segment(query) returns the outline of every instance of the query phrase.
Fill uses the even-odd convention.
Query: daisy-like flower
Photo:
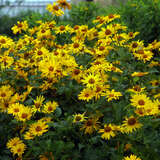
[[[19,144],[23,143],[22,140],[21,141],[19,137],[15,137],[11,139],[7,142],[7,148],[11,149],[12,148],[18,145]]]
[[[141,41],[132,41],[130,45],[129,46],[129,50],[133,52],[135,52],[141,49],[142,48],[144,48],[144,43]]]
[[[26,148],[26,145],[23,143],[16,145],[15,147],[11,148],[11,153],[12,151],[13,155],[17,154],[20,158],[24,152]]]
[[[22,156],[22,153],[23,155],[25,148],[26,150],[26,145],[24,144],[22,140],[21,141],[19,137],[16,137],[12,139],[7,142],[7,148],[11,149],[10,150],[13,154],[13,155],[17,154],[18,156]]]
[[[80,81],[87,86],[85,87],[91,88],[95,88],[96,86],[97,85],[101,83],[101,79],[99,74],[95,74],[91,73],[91,74],[83,76],[83,79]]]
[[[44,113],[51,113],[55,111],[58,106],[58,103],[54,101],[52,102],[51,101],[47,102],[44,106],[44,107],[42,111]]]
[[[25,133],[24,136],[25,141],[26,140],[30,140],[34,139],[34,135],[32,135],[29,131]]]
[[[58,16],[62,16],[64,13],[60,8],[58,4],[56,3],[52,3],[54,4],[48,4],[46,9],[54,15]]]
[[[73,115],[73,123],[81,122],[86,121],[84,120],[88,117],[85,117],[85,113],[81,114],[80,113]]]
[[[89,88],[86,88],[82,90],[78,96],[79,101],[80,100],[84,100],[88,101],[92,99],[94,96],[93,90]]]
[[[100,39],[112,37],[112,35],[116,33],[116,32],[113,26],[111,25],[107,25],[107,28],[102,28],[100,32],[99,33],[99,37]]]
[[[33,123],[29,128],[29,133],[30,131],[31,135],[36,136],[40,136],[44,133],[48,131],[48,126],[45,122],[39,121],[35,123]]]
[[[91,134],[95,131],[99,129],[100,125],[99,126],[98,118],[92,117],[94,118],[88,118],[90,119],[86,120],[85,121],[81,129],[81,130],[85,130],[85,134]]]
[[[149,96],[148,98],[146,94],[135,94],[131,96],[133,98],[130,99],[131,103],[131,105],[137,107],[138,108],[142,108],[140,107],[144,108],[150,104],[151,103],[151,99],[150,101]]]
[[[30,107],[26,107],[24,105],[22,109],[19,113],[18,111],[18,115],[15,116],[15,117],[17,120],[25,122],[26,121],[31,119],[32,113],[32,109]]]
[[[13,90],[10,85],[5,85],[1,87],[0,90],[0,100],[5,100],[9,99],[14,92],[13,91]]]
[[[106,96],[108,102],[114,100],[112,99],[118,100],[120,96],[121,96],[123,95],[119,92],[116,92],[113,88],[111,91],[107,90],[106,92],[101,95]]]
[[[43,60],[43,58],[48,56],[49,55],[49,51],[45,48],[43,47],[39,48],[36,48],[36,49],[32,57],[34,59],[38,59],[38,61],[41,57]]]
[[[0,56],[0,65],[2,70],[5,69],[10,68],[14,62],[14,59],[12,57],[5,55],[4,56]]]
[[[130,90],[129,88],[127,91],[138,94],[138,93],[142,93],[144,91],[145,87],[142,88],[138,85],[133,86]]]
[[[107,21],[108,23],[114,20],[115,19],[121,18],[120,17],[120,15],[116,14],[109,14],[107,17]]]
[[[8,114],[12,114],[14,116],[18,116],[18,113],[22,112],[22,110],[24,106],[22,104],[16,103],[11,105],[10,105],[7,111],[8,111]]]
[[[61,8],[70,10],[71,9],[71,5],[65,0],[57,0],[58,5],[61,7]]]
[[[123,120],[122,128],[121,132],[124,133],[130,133],[136,130],[137,129],[142,127],[142,124],[138,122],[138,120],[134,117],[132,116],[128,118],[126,117],[124,121]]]
[[[71,45],[70,43],[70,48],[69,46],[70,51],[74,53],[79,54],[81,53],[84,47],[83,41],[75,40]]]
[[[99,132],[99,133],[103,133],[101,136],[103,139],[108,140],[112,137],[115,137],[116,136],[115,131],[115,127],[111,124],[105,124],[104,127],[104,129],[100,129]]]
[[[56,34],[60,33],[59,34],[67,33],[70,29],[70,28],[67,24],[67,26],[62,25],[54,28]]]
[[[139,33],[140,32],[129,32],[128,35],[128,39],[132,39],[136,37]]]
[[[142,160],[140,158],[135,155],[129,155],[131,156],[124,157],[124,159],[122,160]]]
[[[40,113],[42,105],[42,104],[45,99],[44,96],[37,96],[35,101],[34,99],[34,104],[32,110],[35,112],[39,111]]]
[[[8,36],[1,36],[0,34],[0,48],[8,48],[15,45],[14,44],[14,43],[12,39],[7,37]]]
[[[14,34],[21,33],[23,32],[21,31],[26,31],[28,29],[28,25],[27,21],[21,21],[23,22],[18,21],[16,26],[15,24],[11,29],[12,29]]]

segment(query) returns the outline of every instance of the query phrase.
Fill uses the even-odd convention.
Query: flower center
[[[93,124],[92,120],[88,120],[86,124],[86,126],[92,126]]]
[[[56,4],[53,8],[54,10],[58,11],[59,9],[59,8]]]
[[[49,106],[48,109],[48,111],[52,111],[53,110],[52,106]]]
[[[15,108],[14,111],[15,112],[19,112],[19,108]]]
[[[40,103],[35,103],[35,107],[38,109],[40,107]]]
[[[35,130],[38,132],[42,130],[41,126],[37,126]]]
[[[128,123],[129,125],[133,125],[136,124],[136,119],[134,118],[130,118],[129,120],[128,118]]]
[[[110,35],[112,32],[108,29],[106,29],[105,34],[106,35]]]
[[[87,93],[83,96],[88,97],[89,97],[89,94]]]
[[[94,84],[95,82],[95,81],[92,77],[91,80],[90,78],[88,82],[91,84]]]
[[[50,70],[52,72],[54,69],[51,65],[49,68],[49,72]]]
[[[101,90],[101,88],[97,86],[96,89],[96,93],[100,92]]]
[[[140,85],[139,87],[138,85],[134,87],[134,90],[140,92],[141,90]]]
[[[2,97],[6,97],[6,93],[3,93],[2,91],[1,96]]]
[[[129,32],[129,37],[133,37],[133,32]]]
[[[114,15],[113,14],[109,14],[108,18],[110,19],[114,18]]]
[[[65,26],[61,25],[63,26],[60,26],[60,30],[63,31],[65,30]]]
[[[110,132],[112,130],[111,127],[108,126],[104,128],[105,133],[106,132]]]
[[[138,103],[140,105],[144,105],[145,104],[144,100],[139,100]]]
[[[21,23],[17,25],[20,29],[23,25]]]
[[[133,48],[137,48],[138,46],[138,45],[135,41],[132,45]]]
[[[74,43],[73,47],[76,48],[80,47],[79,46],[79,44],[78,43]]]
[[[106,48],[104,46],[100,46],[99,49],[101,51],[102,51]]]
[[[79,28],[78,24],[77,26],[76,24],[74,27],[74,30],[78,30]]]
[[[1,39],[0,41],[3,45],[4,43],[5,45],[6,41],[5,39]]]
[[[42,51],[37,51],[39,52],[36,54],[41,55],[44,53]]]
[[[26,113],[22,113],[22,117],[23,119],[27,118],[28,114]]]
[[[75,69],[74,72],[75,75],[77,75],[81,72],[80,71],[79,69]]]
[[[41,33],[45,33],[45,30],[43,29],[42,28]]]
[[[81,116],[76,116],[75,120],[78,121],[80,121],[82,119]]]

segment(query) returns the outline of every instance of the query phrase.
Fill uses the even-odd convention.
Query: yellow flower
[[[18,111],[18,115],[15,116],[15,117],[17,120],[25,122],[25,121],[30,120],[32,115],[32,111],[30,107],[26,107],[24,105],[22,109],[19,113]]]
[[[115,128],[114,125],[110,124],[105,124],[104,127],[104,129],[101,129],[100,128],[99,133],[103,133],[101,136],[103,139],[108,140],[112,137],[115,137],[116,136],[115,132]]]
[[[42,27],[43,28],[40,28],[38,32],[35,34],[37,34],[37,38],[36,41],[40,39],[41,40],[42,39],[46,39],[50,37],[51,36],[51,32],[50,29]]]
[[[151,101],[150,101],[149,97],[146,96],[148,95],[142,94],[135,94],[131,96],[133,98],[130,99],[131,103],[131,105],[136,107],[139,108],[144,108],[149,105],[150,105]]]
[[[57,0],[58,5],[61,7],[61,8],[70,10],[71,9],[71,5],[65,0]]]
[[[120,96],[121,96],[123,95],[119,92],[116,92],[113,88],[111,91],[107,90],[106,92],[101,95],[106,96],[108,102],[114,100],[112,99],[118,100]]]
[[[43,60],[43,58],[48,56],[49,55],[49,51],[44,47],[40,47],[42,48],[36,48],[36,49],[32,57],[34,59],[38,59],[39,61],[42,57]]]
[[[34,137],[29,131],[24,134],[24,139],[26,140],[30,140],[34,139]]]
[[[7,37],[8,36],[1,36],[0,34],[0,49],[3,48],[7,48],[15,46],[14,45],[14,43],[12,39]]]
[[[95,88],[96,86],[96,85],[100,84],[101,81],[100,76],[99,74],[95,74],[91,73],[88,75],[84,75],[82,80],[81,81],[82,83],[86,85],[86,87],[91,88]]]
[[[17,154],[20,158],[24,152],[26,148],[26,145],[23,143],[16,145],[15,147],[11,148],[11,153],[12,151],[13,155]]]
[[[107,17],[107,21],[108,23],[114,20],[115,19],[121,18],[120,17],[120,15],[116,14],[109,14]]]
[[[54,28],[56,34],[57,34],[60,33],[58,34],[67,33],[70,29],[70,28],[67,24],[66,26],[62,25]]]
[[[84,116],[85,114],[86,113],[81,114],[79,113],[74,115],[73,116],[73,123],[82,122],[86,120],[84,119],[88,118]]]
[[[69,48],[72,53],[81,54],[83,54],[81,52],[83,51],[84,45],[82,41],[75,40],[72,44],[71,43]]]
[[[0,65],[2,70],[5,69],[10,68],[14,62],[14,59],[12,57],[8,56],[0,56]]]
[[[142,123],[141,125],[136,118],[132,116],[128,118],[126,117],[124,121],[123,120],[122,128],[121,132],[124,133],[128,133],[132,132],[137,129],[142,127]]]
[[[31,126],[30,124],[29,131],[31,134],[31,135],[36,136],[40,136],[44,133],[48,131],[48,126],[45,122],[39,121],[35,123],[34,122]]]
[[[142,93],[144,91],[145,87],[142,88],[138,85],[133,86],[130,90],[129,88],[127,91],[138,94],[138,93]]]
[[[88,101],[92,99],[94,96],[93,90],[89,88],[86,88],[82,90],[78,96],[79,101],[80,100],[84,100]]]
[[[26,20],[21,22],[19,21],[18,20],[17,25],[15,25],[10,29],[12,29],[14,34],[21,33],[23,32],[21,31],[26,31],[28,28],[28,24]]]
[[[58,106],[58,103],[54,101],[52,102],[48,101],[50,102],[47,102],[44,106],[43,110],[41,111],[44,113],[51,113],[55,111]]]
[[[11,139],[7,142],[7,148],[9,148],[9,149],[14,147],[18,145],[19,144],[23,143],[22,140],[21,141],[19,137],[15,137]]]
[[[34,99],[34,104],[32,110],[35,112],[39,111],[40,113],[42,105],[42,104],[45,99],[43,96],[42,94],[42,96],[37,96],[35,101]]]
[[[13,90],[10,85],[5,85],[1,87],[0,90],[0,101],[3,100],[5,101],[11,97],[14,92],[13,91]]]
[[[144,48],[144,44],[143,41],[132,41],[130,45],[129,46],[129,50],[133,52],[135,52],[143,48]]]
[[[124,157],[124,159],[122,160],[141,160],[141,159],[134,155],[129,155],[131,156]]]
[[[25,148],[26,150],[26,145],[24,144],[22,140],[21,141],[19,137],[16,137],[12,139],[7,142],[7,149],[8,147],[13,154],[14,156],[16,154],[21,157],[24,152]]]
[[[81,130],[85,130],[85,134],[91,134],[95,131],[99,129],[100,126],[99,125],[98,118],[92,117],[94,118],[89,118],[89,119],[84,121],[83,128],[82,126]]]
[[[22,108],[25,107],[21,104],[17,103],[10,105],[8,109],[8,114],[13,114],[13,116],[18,116],[18,113],[22,112]]]
[[[112,35],[116,33],[116,32],[112,25],[107,25],[107,27],[106,28],[102,28],[100,32],[99,33],[99,39],[108,38],[114,36]]]
[[[152,52],[148,50],[142,49],[144,50],[141,49],[139,50],[138,51],[133,53],[134,56],[139,60],[143,60],[145,64],[148,60],[149,62],[153,56],[153,52]]]
[[[65,13],[60,9],[58,4],[54,3],[52,4],[48,4],[46,9],[50,12],[53,14],[51,15],[61,16]]]

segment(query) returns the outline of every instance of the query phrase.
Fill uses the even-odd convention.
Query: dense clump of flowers
[[[14,155],[20,158],[24,156],[32,156],[30,149],[27,145],[34,145],[39,142],[36,140],[41,137],[40,141],[44,138],[48,143],[48,147],[52,146],[48,140],[52,134],[55,139],[59,133],[55,128],[61,126],[68,128],[62,132],[66,134],[66,130],[71,128],[73,132],[80,135],[95,136],[104,141],[109,141],[117,138],[117,144],[119,140],[117,137],[125,137],[136,132],[140,132],[146,124],[144,119],[151,121],[157,118],[160,113],[160,97],[159,88],[160,80],[156,73],[159,72],[159,60],[154,53],[159,51],[160,46],[159,42],[155,41],[145,47],[143,41],[133,41],[134,37],[139,33],[127,32],[127,27],[115,22],[121,15],[111,14],[107,16],[99,16],[93,21],[94,27],[90,28],[86,25],[77,25],[73,27],[66,25],[59,25],[56,21],[52,20],[49,22],[38,22],[36,27],[30,28],[28,21],[18,22],[12,28],[14,34],[18,34],[23,33],[21,37],[16,41],[4,36],[0,36],[0,49],[1,53],[0,58],[0,65],[2,77],[0,88],[0,107],[1,113],[7,114],[14,119],[15,122],[20,129],[15,135],[19,135],[8,140],[7,147]],[[64,14],[61,9],[72,8],[65,0],[59,0],[56,3],[47,5],[47,10],[51,12],[54,16],[60,16]],[[51,150],[45,148],[44,154],[38,154],[40,159],[54,158]],[[124,157],[124,160],[141,160],[134,155]],[[56,39],[64,34],[66,38],[62,44]],[[63,134],[58,138],[67,138]],[[25,145],[21,139],[24,139]]]

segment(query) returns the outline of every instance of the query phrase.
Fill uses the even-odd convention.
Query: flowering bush
[[[134,41],[134,37],[140,33],[127,32],[127,27],[117,23],[116,19],[120,19],[120,15],[114,14],[110,14],[106,16],[99,16],[93,21],[94,27],[90,28],[86,25],[76,25],[72,27],[68,25],[61,25],[55,20],[44,22],[38,21],[34,27],[30,27],[27,21],[17,22],[12,28],[14,34],[22,34],[18,40],[14,40],[6,36],[0,36],[0,47],[1,51],[0,60],[1,64],[0,77],[0,103],[1,115],[0,140],[1,144],[0,159],[47,160],[103,160],[107,159],[116,160],[148,160],[152,159],[157,160],[159,153],[159,133],[160,98],[159,85],[160,81],[159,74],[159,52],[160,42],[155,41],[145,46],[143,41]],[[64,0],[59,0],[55,3],[51,4],[46,8],[55,16],[63,15],[63,9],[72,7]]]

